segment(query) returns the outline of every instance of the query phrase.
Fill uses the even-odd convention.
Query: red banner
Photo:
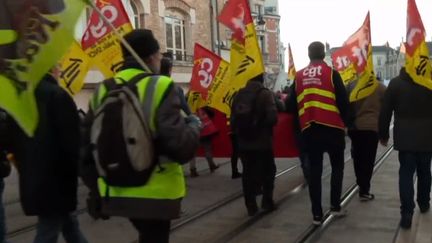
[[[293,116],[285,113],[279,113],[278,118],[278,124],[274,128],[273,148],[275,157],[298,157],[299,153],[296,144],[293,129]],[[214,125],[218,128],[219,132],[214,138],[212,142],[213,144],[213,156],[216,158],[226,158],[230,157],[232,153],[231,142],[229,135],[230,130],[227,124],[226,116],[222,112],[215,111],[215,116],[213,119]],[[198,156],[203,156],[203,152],[201,148],[198,152]]]
[[[112,32],[111,28],[105,21],[101,19],[99,15],[96,11],[92,11],[92,12],[88,26],[84,34],[81,42],[83,50],[85,50],[90,47],[94,45],[101,39],[108,34]],[[126,24],[130,24],[128,16],[120,0],[112,0],[107,2],[103,0],[97,0],[96,5],[103,14],[112,25],[117,29]]]

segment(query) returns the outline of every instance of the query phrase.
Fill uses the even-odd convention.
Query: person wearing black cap
[[[110,184],[100,172],[102,168],[95,166],[95,160],[92,154],[92,144],[84,149],[86,155],[83,160],[83,168],[86,168],[82,174],[84,182],[92,191],[92,196],[102,198],[99,205],[95,204],[93,216],[119,216],[129,218],[132,223],[139,233],[139,243],[164,243],[169,242],[170,220],[180,217],[181,201],[185,195],[186,191],[182,165],[194,157],[195,152],[199,145],[199,137],[201,126],[199,118],[193,115],[183,118],[180,112],[180,102],[178,90],[172,79],[166,76],[156,75],[160,73],[162,55],[159,51],[159,44],[150,30],[137,29],[127,34],[123,37],[145,65],[141,66],[126,46],[122,45],[124,60],[124,65],[114,78],[117,85],[128,84],[128,87],[136,88],[136,94],[144,109],[144,118],[149,126],[152,136],[154,151],[148,151],[154,153],[158,164],[152,169],[149,179],[143,184],[135,186],[119,186]],[[89,112],[84,125],[87,131],[86,139],[90,138],[89,132],[94,133],[93,114],[103,103],[108,93],[109,86],[104,81],[91,99]],[[89,141],[85,141],[85,145],[89,145]],[[150,148],[142,147],[143,151]],[[121,112],[123,116],[128,115]],[[98,150],[99,158],[101,152]]]
[[[308,66],[297,72],[292,87],[292,94],[288,100],[286,105],[288,112],[296,114],[301,129],[300,138],[302,142],[302,151],[306,153],[310,163],[309,188],[309,192],[312,205],[313,223],[319,225],[322,223],[323,213],[321,205],[321,181],[323,166],[323,155],[325,151],[329,154],[332,169],[331,182],[331,213],[336,216],[344,216],[346,212],[341,210],[340,201],[342,186],[344,167],[345,127],[350,125],[351,122],[348,114],[349,106],[348,96],[339,73],[327,65],[323,60],[325,56],[325,46],[320,42],[312,42],[309,46],[308,51],[310,62]]]
[[[161,61],[161,65],[160,74],[166,76],[171,77],[173,64],[173,60],[172,53],[170,52],[165,52],[167,53],[163,53],[163,57]],[[179,86],[176,87],[178,91],[181,104],[181,108],[183,112],[187,115],[191,115],[192,113],[191,109],[190,108],[187,103],[186,97],[185,97],[183,89]]]
[[[273,199],[273,193],[276,167],[274,159],[272,139],[273,135],[273,128],[277,123],[277,110],[272,92],[263,86],[264,78],[262,74],[251,79],[248,83],[245,88],[241,89],[235,97],[232,104],[231,125],[233,133],[237,134],[238,142],[238,147],[243,169],[242,181],[245,203],[249,216],[254,216],[258,211],[256,199],[257,192],[262,188],[263,194],[261,207],[266,211],[272,211],[276,209]]]

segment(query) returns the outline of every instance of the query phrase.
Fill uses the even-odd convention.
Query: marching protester
[[[429,212],[430,206],[431,176],[432,142],[432,129],[429,128],[432,123],[432,110],[424,108],[426,104],[432,104],[432,91],[415,83],[411,76],[402,68],[398,77],[391,80],[384,95],[384,100],[381,109],[379,119],[379,140],[382,145],[387,146],[389,135],[389,127],[394,114],[394,127],[393,132],[394,148],[399,151],[398,155],[400,164],[399,173],[399,190],[401,206],[401,216],[400,227],[407,229],[411,228],[413,214],[415,206],[414,197],[414,174],[417,174],[417,202],[421,213]]]
[[[378,141],[378,122],[379,114],[386,87],[382,82],[379,82],[378,86],[372,94],[363,99],[350,103],[350,111],[353,115],[354,121],[348,131],[349,136],[352,142],[351,145],[351,155],[353,159],[357,185],[359,186],[359,199],[362,201],[369,201],[375,198],[374,194],[370,194],[371,183],[370,185],[377,151]]]
[[[308,52],[310,63],[307,67],[297,72],[292,89],[291,94],[286,105],[288,112],[293,113],[297,116],[301,131],[300,138],[303,144],[301,148],[306,155],[310,166],[309,183],[309,192],[312,205],[313,223],[319,226],[322,222],[323,216],[323,212],[321,204],[321,181],[323,166],[323,155],[326,151],[329,155],[332,169],[331,180],[331,213],[337,216],[342,216],[346,213],[341,209],[340,201],[342,186],[344,168],[345,124],[349,124],[349,106],[348,97],[340,75],[323,61],[325,54],[324,45],[320,42],[312,42],[308,48]]]
[[[231,124],[233,132],[237,135],[238,139],[239,152],[243,167],[242,183],[245,203],[249,216],[253,216],[258,212],[258,208],[256,200],[257,191],[262,185],[263,194],[261,206],[264,210],[269,211],[276,209],[273,199],[273,193],[276,168],[273,152],[273,145],[272,141],[273,135],[273,128],[277,123],[277,110],[272,92],[263,86],[264,78],[262,74],[251,79],[247,84],[245,88],[241,89],[235,97],[232,104]]]
[[[163,53],[163,56],[161,62],[160,74],[166,76],[171,77],[173,64],[173,60],[172,53],[168,52],[167,53]],[[187,101],[185,97],[183,89],[179,86],[177,86],[177,89],[179,96],[181,104],[181,108],[183,112],[187,115],[191,115],[192,113],[190,108],[187,103]]]
[[[87,186],[96,193],[90,194],[96,197],[101,197],[100,203],[101,211],[94,214],[104,216],[119,216],[128,218],[139,233],[139,243],[168,243],[171,219],[179,217],[182,199],[187,191],[181,164],[187,163],[192,158],[199,144],[200,121],[194,114],[183,118],[180,112],[180,101],[177,89],[170,77],[154,75],[160,73],[161,59],[159,44],[150,30],[138,29],[127,34],[123,37],[147,67],[142,67],[127,47],[122,45],[123,56],[125,61],[121,70],[111,79],[104,81],[94,95],[90,103],[90,109],[85,124],[87,128],[86,155],[83,162],[83,178]],[[135,107],[131,112],[121,113],[116,104],[121,104],[124,109]],[[128,121],[128,125],[124,127],[122,121]],[[123,96],[129,96],[128,100],[122,100]],[[133,104],[126,101],[133,100]]]
[[[197,115],[202,123],[202,129],[200,135],[200,145],[204,148],[205,157],[209,166],[210,172],[214,173],[213,172],[220,167],[214,162],[212,152],[213,147],[212,142],[214,138],[218,133],[218,129],[212,120],[214,117],[214,112],[208,107],[202,107],[197,110]],[[196,157],[190,161],[190,173],[191,177],[195,177],[199,176],[196,166]]]
[[[77,206],[78,168],[80,135],[79,118],[76,106],[69,94],[57,84],[57,80],[50,74],[46,74],[40,82],[35,92],[36,100],[39,113],[39,121],[38,126],[33,137],[27,136],[14,122],[11,126],[11,132],[9,138],[9,148],[15,158],[19,176],[20,201],[25,214],[29,216],[38,216],[34,243],[57,243],[58,236],[61,231],[66,242],[71,243],[87,243],[79,228],[77,218],[73,214]]]

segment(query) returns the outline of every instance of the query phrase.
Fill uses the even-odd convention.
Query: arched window
[[[169,9],[167,9],[165,13],[165,19],[166,41],[166,47],[167,51],[173,53],[174,60],[182,61],[186,60],[186,38],[185,23],[185,19],[184,15],[177,11]]]
[[[134,28],[135,29],[144,28],[145,24],[145,19],[144,8],[140,0],[130,0],[130,4],[132,11],[131,21]]]

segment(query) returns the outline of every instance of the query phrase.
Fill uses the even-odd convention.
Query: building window
[[[254,7],[254,11],[257,15],[261,15],[262,13],[262,5],[258,4],[255,4]]]
[[[166,10],[168,11],[165,17],[166,41],[166,47],[167,51],[172,53],[175,60],[182,61],[186,60],[186,43],[185,22],[184,17],[180,14],[176,12]]]
[[[377,65],[380,66],[381,66],[382,62],[382,58],[380,57],[378,57],[377,60]]]
[[[140,0],[131,0],[130,3],[131,8],[133,13],[132,18],[133,16],[132,23],[134,29],[144,28],[144,21],[145,17],[144,12],[144,8]]]

